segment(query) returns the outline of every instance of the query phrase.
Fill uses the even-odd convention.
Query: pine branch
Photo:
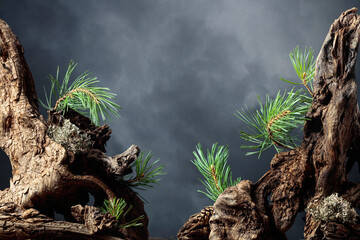
[[[307,51],[307,47],[302,51],[300,50],[298,44],[289,55],[292,64],[295,71],[297,75],[301,81],[301,83],[295,83],[290,81],[283,78],[279,78],[282,80],[288,83],[297,85],[299,84],[303,84],[310,94],[312,97],[313,93],[313,88],[312,84],[315,73],[315,66],[316,62],[313,54],[313,50],[310,46],[308,50]]]
[[[115,116],[119,117],[117,111],[122,108],[111,100],[115,99],[116,94],[109,92],[110,88],[98,87],[94,86],[99,82],[96,77],[90,77],[91,73],[87,71],[79,75],[69,87],[68,87],[70,78],[77,64],[72,61],[71,60],[63,80],[60,85],[59,78],[59,66],[57,69],[56,77],[50,75],[49,77],[52,83],[49,95],[45,94],[46,99],[46,105],[40,101],[43,107],[49,110],[57,110],[66,111],[70,108],[84,115],[87,115],[97,126],[99,123],[99,115],[101,115],[103,121],[107,118],[111,118],[109,112],[113,113]],[[53,96],[57,98],[54,108],[52,108],[52,98]],[[44,88],[46,94],[45,86]]]
[[[216,201],[217,197],[227,188],[235,185],[241,181],[241,178],[239,178],[234,181],[232,179],[232,175],[230,167],[226,165],[227,163],[227,159],[229,154],[228,147],[220,146],[217,148],[217,143],[213,144],[211,150],[207,149],[207,156],[205,157],[201,147],[200,142],[196,147],[196,151],[193,152],[195,159],[191,161],[198,169],[205,179],[204,180],[199,179],[206,188],[206,192],[199,190],[197,191],[204,194],[208,197],[214,201]]]
[[[302,125],[305,120],[305,114],[310,106],[311,100],[310,98],[304,95],[302,90],[292,91],[288,92],[285,91],[283,95],[281,95],[280,90],[273,101],[267,94],[265,103],[263,105],[258,95],[258,100],[261,108],[252,113],[246,106],[246,110],[242,109],[237,111],[235,115],[241,120],[248,125],[249,132],[240,131],[240,136],[245,140],[254,144],[247,146],[242,146],[242,148],[249,148],[257,151],[248,152],[247,155],[258,153],[260,158],[262,152],[268,149],[272,146],[279,152],[280,151],[279,147],[285,149],[293,149],[297,147],[295,140],[291,135],[292,130]]]
[[[162,179],[158,178],[158,177],[165,174],[164,167],[165,169],[165,164],[158,165],[158,164],[160,160],[158,159],[153,162],[154,163],[149,164],[150,161],[153,155],[152,154],[150,150],[146,154],[142,153],[139,156],[136,160],[133,165],[135,165],[135,176],[131,177],[129,180],[125,180],[126,183],[131,187],[139,189],[144,190],[148,188],[152,188],[154,184],[156,184]]]
[[[240,131],[240,136],[245,140],[254,144],[241,147],[255,150],[246,154],[249,155],[258,153],[260,158],[262,152],[273,146],[278,153],[282,149],[293,149],[297,147],[295,138],[290,135],[292,130],[302,125],[305,119],[304,116],[310,106],[312,99],[308,97],[299,90],[295,92],[291,91],[282,95],[278,93],[274,100],[270,100],[269,96],[266,96],[266,101],[263,106],[259,97],[260,111],[251,112],[248,108],[239,110],[235,114],[237,117],[248,125],[249,132]],[[305,51],[300,51],[297,45],[289,55],[292,64],[295,71],[302,83],[297,83],[281,78],[280,79],[288,83],[296,85],[303,84],[312,97],[312,83],[315,72],[315,62],[312,48],[305,47]]]

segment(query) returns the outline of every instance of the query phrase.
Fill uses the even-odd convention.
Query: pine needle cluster
[[[136,188],[141,190],[145,190],[153,187],[153,185],[158,183],[161,179],[158,177],[165,174],[164,167],[165,169],[165,164],[159,164],[160,159],[155,160],[155,161],[150,164],[150,161],[153,155],[151,151],[146,152],[148,153],[140,153],[140,154],[133,164],[133,168],[135,165],[135,176],[131,177],[130,179],[125,181],[130,187]]]
[[[249,132],[240,131],[241,138],[254,144],[252,145],[245,145],[240,147],[255,150],[247,153],[245,155],[257,154],[258,152],[260,158],[262,152],[273,146],[278,152],[282,149],[293,149],[297,147],[296,138],[291,135],[292,130],[305,122],[305,115],[311,103],[311,99],[305,95],[304,95],[302,90],[294,91],[294,88],[290,92],[278,93],[274,99],[271,99],[267,94],[265,102],[263,105],[258,95],[258,100],[261,108],[252,113],[246,106],[246,110],[242,109],[237,111],[235,115],[241,120],[246,123],[249,130]]]
[[[292,65],[297,75],[301,81],[301,83],[293,82],[280,77],[280,79],[288,83],[295,85],[304,85],[310,94],[311,96],[313,93],[313,81],[315,73],[315,68],[316,62],[313,53],[313,49],[310,47],[308,50],[306,46],[303,52],[300,50],[298,44],[289,55]]]
[[[123,198],[117,199],[115,196],[115,198],[109,201],[108,199],[104,200],[103,206],[100,207],[100,210],[105,213],[109,213],[111,216],[115,217],[117,222],[117,226],[120,228],[127,228],[131,227],[142,226],[143,224],[138,222],[143,219],[144,219],[144,216],[142,215],[128,222],[125,222],[125,218],[132,208],[132,206],[127,207],[127,204]]]
[[[113,113],[115,116],[119,117],[117,111],[122,108],[111,100],[115,99],[116,94],[110,92],[109,88],[95,86],[99,81],[96,77],[92,77],[90,72],[86,71],[75,78],[72,84],[68,84],[74,69],[78,65],[71,60],[63,80],[60,84],[59,77],[59,68],[58,66],[56,76],[48,75],[52,83],[49,95],[46,94],[46,90],[44,86],[46,100],[46,104],[40,101],[43,107],[49,110],[66,111],[70,108],[90,118],[94,124],[99,125],[99,115],[101,115],[103,121],[107,118],[111,118],[109,112]],[[54,106],[51,104],[54,97],[57,99]]]
[[[196,151],[193,152],[195,158],[192,162],[198,169],[201,173],[204,176],[205,180],[199,179],[203,184],[206,188],[206,192],[199,190],[197,191],[204,194],[215,202],[218,197],[224,190],[230,186],[234,186],[242,180],[239,178],[234,181],[233,182],[231,168],[227,164],[228,157],[229,155],[228,146],[222,146],[216,147],[219,145],[217,143],[213,144],[211,150],[207,149],[207,155],[205,156],[200,143],[196,147]]]

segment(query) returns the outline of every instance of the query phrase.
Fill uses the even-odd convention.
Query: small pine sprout
[[[143,215],[142,215],[128,222],[125,222],[125,218],[132,208],[132,206],[127,207],[127,204],[123,198],[117,199],[116,197],[110,201],[105,199],[102,207],[100,207],[101,212],[108,213],[115,218],[117,222],[117,226],[120,228],[126,228],[139,226],[143,226],[143,224],[139,221],[145,218],[144,217]]]
[[[313,50],[310,46],[307,50],[307,46],[303,51],[300,50],[298,44],[289,55],[292,64],[295,71],[297,75],[301,81],[301,83],[297,83],[287,80],[283,78],[280,78],[281,80],[294,85],[303,84],[310,94],[311,95],[313,95],[313,81],[315,73],[315,68],[316,62],[313,54]]]
[[[165,164],[160,164],[160,158],[150,163],[153,155],[150,149],[147,153],[141,153],[132,165],[134,167],[135,165],[135,176],[133,176],[129,179],[124,181],[131,187],[136,188],[141,190],[145,190],[151,188],[161,180],[159,177],[166,174],[164,170],[165,168]]]
[[[227,166],[227,160],[229,155],[228,146],[220,146],[216,143],[212,145],[211,151],[207,148],[207,156],[205,156],[200,143],[196,147],[196,151],[193,152],[195,158],[192,162],[198,169],[205,179],[205,180],[199,179],[201,183],[205,186],[206,192],[199,190],[197,191],[204,194],[208,197],[215,202],[219,195],[227,188],[235,185],[241,181],[241,177],[233,181],[232,174],[230,166]]]
[[[356,210],[352,207],[349,202],[343,199],[338,193],[334,193],[323,200],[319,202],[310,204],[306,210],[306,212],[310,213],[314,218],[327,222],[332,221],[338,221],[344,223],[355,224],[357,216]]]

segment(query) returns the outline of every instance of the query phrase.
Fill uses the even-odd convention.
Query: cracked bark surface
[[[360,120],[359,109],[356,96],[355,66],[360,36],[360,17],[356,14],[357,8],[352,8],[342,13],[340,17],[333,23],[325,39],[317,59],[314,83],[313,102],[306,116],[309,120],[305,122],[303,142],[301,146],[294,150],[276,154],[270,163],[270,170],[263,175],[255,184],[245,179],[237,185],[226,189],[218,198],[213,206],[214,210],[209,221],[196,224],[210,230],[202,232],[202,236],[193,237],[192,232],[184,229],[194,229],[194,215],[186,222],[178,234],[178,239],[207,239],[216,240],[225,239],[258,240],[287,239],[285,233],[291,228],[297,214],[305,209],[309,204],[322,199],[334,193],[338,193],[354,207],[359,209],[360,199],[360,183],[349,182],[348,174],[356,162],[360,164]],[[360,239],[360,225],[359,218],[355,224],[345,224],[338,222],[326,222],[316,219],[311,215],[307,213],[304,236],[307,240],[334,239]]]
[[[10,28],[4,21],[0,20],[0,146],[9,157],[12,168],[12,177],[10,181],[10,187],[0,192],[0,239],[36,239],[40,238],[49,239],[148,239],[148,220],[143,203],[132,189],[118,179],[122,176],[131,173],[131,163],[136,160],[140,152],[139,147],[133,145],[121,154],[111,157],[105,155],[105,143],[110,138],[111,130],[107,125],[98,127],[92,124],[90,119],[80,115],[74,111],[67,112],[64,116],[55,112],[49,112],[49,120],[45,121],[39,111],[38,100],[32,76],[25,60],[23,47]],[[79,154],[65,149],[62,145],[54,141],[46,134],[50,124],[61,126],[66,118],[90,137],[92,145],[88,152]],[[127,204],[134,206],[126,217],[126,222],[144,214],[143,226],[134,228],[118,229],[113,218],[108,214],[101,213],[99,208],[85,205],[89,201],[88,192],[95,197],[95,206],[101,206],[104,199],[124,198]],[[57,221],[53,219],[54,210],[64,215],[66,221]]]

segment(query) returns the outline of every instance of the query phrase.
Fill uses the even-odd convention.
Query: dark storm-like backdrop
[[[245,126],[232,114],[246,104],[251,107],[257,107],[256,93],[263,97],[266,93],[273,95],[279,90],[293,87],[279,80],[280,77],[297,80],[287,55],[296,45],[313,47],[317,54],[332,22],[344,11],[352,7],[360,7],[359,0],[246,0],[230,1],[180,0],[156,1],[121,0],[117,1],[73,0],[0,0],[0,18],[8,23],[24,46],[25,56],[34,78],[39,98],[44,100],[43,86],[50,87],[49,74],[55,74],[57,66],[64,70],[71,59],[79,63],[77,74],[88,69],[101,80],[101,85],[109,87],[117,96],[117,103],[124,108],[120,112],[121,118],[107,122],[113,132],[107,146],[108,155],[114,155],[123,151],[132,144],[138,144],[143,151],[152,149],[155,159],[159,157],[166,166],[167,174],[156,188],[140,193],[148,202],[145,207],[150,219],[150,236],[173,237],[190,215],[200,211],[203,207],[213,203],[196,190],[204,188],[197,179],[200,175],[191,162],[197,142],[208,148],[214,142],[231,147],[229,163],[232,168],[234,177],[241,177],[255,182],[268,170],[274,151],[265,152],[259,160],[256,156],[245,156],[240,147],[244,143],[239,137],[238,130],[245,130]],[[8,186],[12,168],[3,153],[0,157],[0,189]],[[303,224],[300,216],[288,234],[288,239],[301,239]]]

